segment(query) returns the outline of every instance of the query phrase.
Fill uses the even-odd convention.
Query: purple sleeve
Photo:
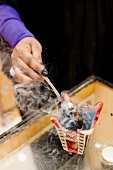
[[[13,49],[17,43],[22,39],[26,37],[34,37],[34,35],[26,28],[24,24],[20,18],[19,14],[18,13],[15,9],[10,6],[6,5],[0,5],[0,33],[3,38],[10,44]]]

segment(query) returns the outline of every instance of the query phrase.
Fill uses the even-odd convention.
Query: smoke
[[[12,65],[11,58],[10,58],[12,51],[12,49],[8,43],[1,37],[0,38],[0,58],[2,62],[2,70],[7,76],[7,77],[11,79],[11,80],[14,84],[14,91],[17,102],[18,107],[20,110],[22,117],[32,114],[32,115],[35,114],[42,112],[41,111],[45,112],[49,112],[52,111],[52,104],[55,104],[56,100],[56,96],[53,91],[50,87],[46,82],[40,82],[21,84],[17,84],[13,78],[11,77],[10,73],[10,69]]]
[[[40,113],[42,110],[44,113],[44,107],[46,112],[48,107],[49,108],[52,105],[56,103],[56,96],[52,90],[46,82],[36,82],[34,83],[20,84],[16,84],[14,87],[14,91],[17,101],[18,106],[23,116],[36,113],[34,114]],[[51,110],[52,112],[52,107]]]
[[[98,106],[92,106],[86,103],[81,102],[81,106],[77,105],[75,105],[72,103],[68,101],[63,101],[58,104],[58,110],[60,114],[59,119],[60,124],[66,129],[70,130],[74,130],[77,131],[77,129],[87,130],[91,128],[96,115],[97,107]]]

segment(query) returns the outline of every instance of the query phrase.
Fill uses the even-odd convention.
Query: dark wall
[[[49,17],[50,21],[48,30],[50,30],[50,33],[48,37],[48,41],[50,46],[50,55],[48,52],[48,58],[50,62],[45,61],[46,65],[48,62],[48,68],[50,71],[50,77],[55,85],[59,90],[68,89],[79,83],[90,75],[94,74],[103,78],[104,79],[109,81],[113,83],[112,69],[113,61],[113,1],[111,0],[66,0],[57,4],[57,7],[53,6]],[[42,45],[44,42],[42,38]]]

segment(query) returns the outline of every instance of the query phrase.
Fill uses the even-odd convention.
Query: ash
[[[79,155],[72,153],[70,153],[64,150],[63,149],[60,141],[55,128],[52,128],[38,139],[31,144],[31,148],[33,153],[35,162],[38,170],[69,170],[70,167],[71,169],[72,170],[83,170],[84,158],[84,156],[83,155]]]

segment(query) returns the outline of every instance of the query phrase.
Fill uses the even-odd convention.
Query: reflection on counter
[[[71,153],[68,152],[63,150],[63,149],[55,128],[52,128],[47,132],[43,134],[40,138],[36,137],[34,141],[28,144],[23,146],[19,149],[10,154],[0,161],[0,169],[3,170],[69,170],[70,166],[71,168],[71,170],[83,170],[83,156]]]
[[[17,152],[12,155],[10,155],[3,160],[1,161],[0,165],[0,169],[3,170],[37,170],[36,167],[35,163],[33,159],[33,154],[29,145],[26,146],[19,151]]]
[[[16,100],[13,88],[14,85],[12,81],[3,73],[1,69],[2,69],[1,66],[1,61],[0,64],[0,135],[16,125],[17,124],[22,121],[22,119],[19,109],[18,109]]]
[[[7,131],[11,128],[18,124],[18,123],[22,121],[22,118],[20,114],[19,114],[17,109],[15,109],[11,111],[4,114],[3,115],[0,120],[0,135]]]

